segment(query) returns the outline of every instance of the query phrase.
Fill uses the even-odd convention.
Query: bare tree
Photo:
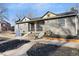
[[[7,14],[4,13],[8,10],[7,9],[4,4],[0,4],[0,20],[3,20],[4,18],[9,21],[9,17],[8,19]]]
[[[34,14],[31,12],[29,12],[26,17],[30,18],[34,17]]]

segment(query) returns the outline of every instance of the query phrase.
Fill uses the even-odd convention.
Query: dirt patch
[[[79,49],[71,48],[58,46],[53,45],[49,44],[38,43],[38,44],[33,45],[29,51],[27,51],[27,54],[30,56],[79,56]]]
[[[0,43],[1,41],[5,41],[11,38],[0,37]]]

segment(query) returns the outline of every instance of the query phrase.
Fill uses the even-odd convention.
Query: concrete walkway
[[[8,56],[27,56],[27,51],[35,44],[37,43],[35,42],[29,42],[31,43],[27,43],[22,46],[19,48],[7,51],[1,54],[1,55]]]

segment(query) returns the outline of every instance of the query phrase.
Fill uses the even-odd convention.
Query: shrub
[[[46,31],[44,36],[50,37],[52,34],[53,33],[49,30],[47,31]]]
[[[61,38],[61,36],[56,34],[57,35],[52,36],[55,38]]]
[[[21,32],[22,37],[25,33],[26,34],[24,30],[22,34]]]
[[[21,37],[22,36],[26,33],[21,33]]]
[[[69,35],[65,37],[67,38],[65,39],[73,39],[75,37],[71,35]]]

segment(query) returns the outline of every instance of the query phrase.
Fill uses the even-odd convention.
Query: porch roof
[[[55,19],[68,17],[76,16],[78,12],[76,11],[78,10],[73,10],[75,11],[71,11],[58,14],[53,13],[53,14],[57,15],[51,18],[47,18],[45,19],[43,18],[45,14],[46,15],[48,13],[52,13],[49,11],[42,16],[41,17],[33,18],[27,18],[30,20],[24,21],[22,21],[25,17],[21,20],[20,18],[17,22],[16,20],[16,24],[24,23],[33,22],[41,21],[48,20],[54,20]]]

